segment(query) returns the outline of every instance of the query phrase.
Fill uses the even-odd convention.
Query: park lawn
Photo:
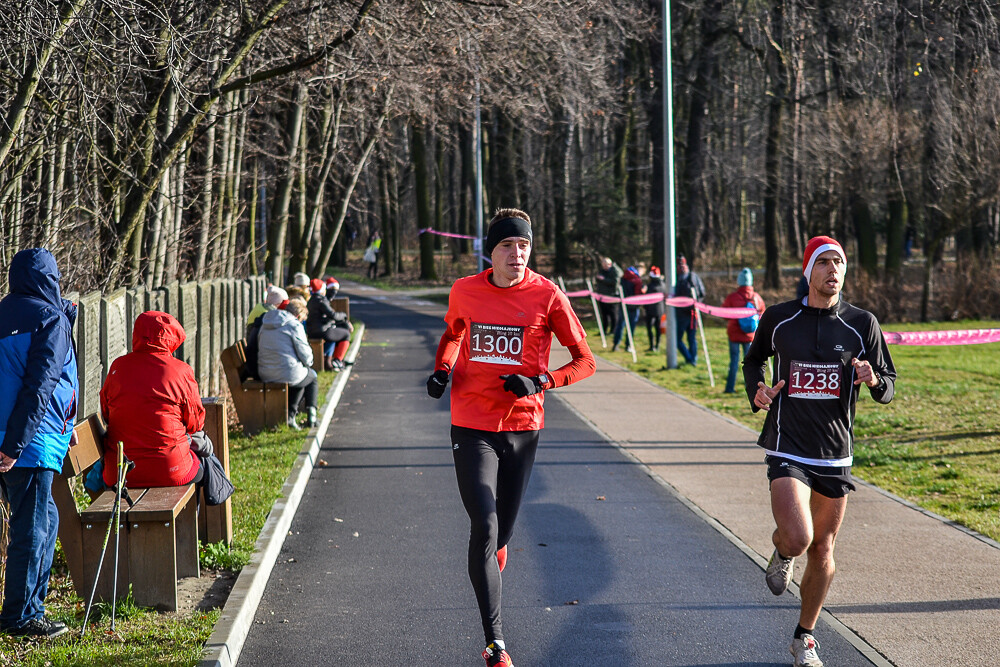
[[[864,390],[856,408],[854,475],[866,481],[991,538],[1000,541],[1000,417],[997,409],[1000,392],[1000,343],[957,346],[889,346],[898,375],[894,400],[888,405],[876,404]],[[664,387],[758,431],[762,426],[764,413],[753,414],[742,386],[742,374],[737,374],[736,394],[723,394],[728,368],[728,342],[722,322],[707,316],[705,331],[716,386],[710,386],[704,353],[700,351],[698,368],[689,367],[678,354],[680,368],[666,371],[664,346],[658,354],[647,352],[648,340],[644,325],[636,333],[638,363],[633,363],[630,353],[610,351],[611,340],[603,351],[593,316],[585,319],[589,340],[595,353]],[[888,331],[998,328],[1000,321],[962,321],[920,324],[882,325]]]
[[[110,604],[94,604],[85,638],[79,637],[87,601],[77,595],[68,576],[61,548],[57,547],[46,613],[70,626],[70,632],[49,642],[18,639],[0,634],[0,664],[33,667],[64,665],[103,667],[110,664],[135,666],[156,665],[195,665],[200,661],[204,647],[220,615],[219,609],[181,613],[162,613],[137,607],[127,598],[119,601],[116,612],[115,633],[110,633]],[[296,431],[284,426],[249,438],[236,431],[230,431],[230,461],[231,477],[235,487],[233,513],[234,542],[230,550],[220,544],[201,547],[202,568],[238,571],[250,560],[257,538],[303,444],[307,430]],[[336,373],[321,373],[319,377],[321,410]]]

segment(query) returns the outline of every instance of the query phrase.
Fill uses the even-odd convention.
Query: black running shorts
[[[852,480],[851,467],[825,467],[806,464],[786,458],[766,455],[765,460],[768,466],[767,475],[769,482],[785,477],[791,477],[800,481],[810,487],[813,491],[830,498],[840,498],[845,496],[851,491],[857,490]]]

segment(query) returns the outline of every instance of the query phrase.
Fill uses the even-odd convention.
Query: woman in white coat
[[[295,419],[300,402],[304,401],[310,427],[315,426],[317,418],[318,385],[316,371],[312,369],[313,357],[311,348],[302,324],[308,314],[306,304],[299,299],[292,299],[285,308],[267,312],[263,316],[258,342],[258,375],[263,382],[283,382],[288,384],[288,426],[299,429]]]

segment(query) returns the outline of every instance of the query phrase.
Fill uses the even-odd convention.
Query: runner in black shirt
[[[784,592],[792,579],[794,558],[808,554],[807,564],[800,583],[801,603],[799,620],[790,649],[797,667],[822,667],[813,632],[835,570],[834,543],[845,512],[848,492],[854,489],[850,473],[853,457],[853,428],[855,408],[861,384],[866,384],[873,399],[884,404],[892,399],[896,374],[882,332],[874,315],[840,300],[846,269],[846,256],[839,242],[821,235],[808,241],[802,270],[809,283],[809,294],[800,301],[790,301],[766,309],[743,363],[747,394],[755,412],[762,409],[769,411],[758,442],[766,451],[772,510],[776,525],[772,538],[775,548],[766,571],[766,583],[776,596]],[[765,362],[775,356],[772,386],[765,384]]]

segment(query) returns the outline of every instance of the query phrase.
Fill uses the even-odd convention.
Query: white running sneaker
[[[789,649],[794,658],[794,667],[823,667],[823,663],[820,659],[817,652],[819,644],[811,634],[804,634],[799,639],[794,639]]]
[[[775,595],[780,595],[785,592],[792,581],[794,558],[786,559],[778,554],[777,548],[775,549],[768,563],[765,573],[765,577],[767,585],[771,592]]]

